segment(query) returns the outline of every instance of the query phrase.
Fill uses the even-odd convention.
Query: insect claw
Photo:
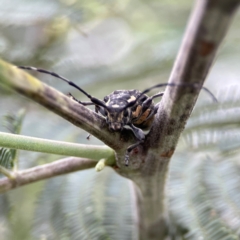
[[[69,92],[67,95],[68,97],[74,100],[74,99],[73,95]]]
[[[91,134],[87,134],[89,135],[85,138],[88,140],[90,140]]]

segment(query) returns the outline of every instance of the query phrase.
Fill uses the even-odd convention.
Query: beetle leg
[[[77,99],[70,93],[67,95],[71,96],[69,97],[74,100],[80,104],[84,106],[95,105],[93,102],[83,102]]]
[[[142,104],[142,110],[141,112],[143,113],[151,106],[152,102],[153,99],[158,97],[162,97],[164,93],[165,92],[161,92],[161,93],[156,94],[151,97],[147,98]],[[146,121],[152,117],[157,111],[158,107],[158,105],[156,109],[156,107],[154,107],[154,111],[150,113],[148,117],[147,117],[145,121]],[[141,114],[139,114],[139,119],[141,116]]]
[[[129,155],[131,151],[142,143],[144,142],[145,136],[144,132],[140,129],[131,124],[129,124],[129,126],[132,130],[135,136],[139,141],[136,143],[129,146],[126,151],[125,158],[125,166],[128,166],[129,164]]]
[[[129,126],[132,130],[135,136],[139,141],[143,141],[145,139],[145,135],[143,131],[139,128],[135,127],[134,125],[130,123],[129,125],[128,123]]]
[[[164,92],[163,92],[156,94],[152,96],[152,99],[159,97],[162,97],[164,94]]]
[[[95,111],[96,113],[100,112],[102,116],[106,117],[107,115],[106,111],[103,107],[96,105],[95,106]]]
[[[154,107],[154,111],[153,111],[155,115],[157,113],[159,106],[160,103],[156,104]]]
[[[90,140],[91,134],[88,134],[86,138],[88,140]]]
[[[152,102],[153,99],[158,97],[162,97],[164,93],[165,92],[161,92],[161,93],[156,94],[151,97],[150,97],[143,102],[142,107],[142,113],[143,113],[151,106]],[[154,115],[156,113],[158,108],[158,104],[156,104],[156,106],[154,108],[154,113],[153,111]],[[151,112],[148,117],[147,116],[146,121],[151,117],[152,117],[153,114]]]
[[[143,113],[151,106],[153,98],[151,97],[147,98],[142,104],[142,113]]]
[[[125,166],[128,166],[129,164],[129,155],[131,151],[142,143],[143,143],[144,140],[140,141],[134,144],[129,146],[126,151],[125,158]]]
[[[143,102],[142,107],[142,113],[143,113],[151,106],[152,102],[153,99],[158,97],[162,97],[164,93],[165,92],[161,92],[161,93],[156,94],[151,97],[148,98]],[[151,118],[155,113],[156,115],[157,109],[158,111],[159,104],[156,104],[154,108],[154,112],[153,110],[145,120],[146,121]],[[141,116],[141,115],[140,113],[138,118],[142,117]]]
[[[152,116],[156,114],[158,107],[157,108],[156,107],[154,107],[154,110],[151,111],[150,113],[144,121],[143,123],[149,120]],[[156,108],[156,110],[155,109]],[[156,112],[155,112],[156,111]]]

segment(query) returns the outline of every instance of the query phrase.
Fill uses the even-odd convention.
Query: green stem
[[[73,156],[92,159],[97,161],[103,158],[108,159],[108,165],[114,164],[115,160],[114,151],[110,148],[106,146],[87,145],[49,140],[30,137],[0,132],[0,145],[1,147],[17,149],[25,150],[30,151],[41,152],[60,155],[69,156]]]

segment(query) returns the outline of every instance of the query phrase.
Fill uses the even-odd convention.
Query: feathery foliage
[[[177,154],[171,164],[170,170],[169,189],[169,210],[170,218],[174,223],[172,228],[187,239],[239,239],[240,235],[240,197],[239,192],[240,186],[239,149],[239,134],[237,117],[240,112],[240,99],[238,94],[238,90],[235,85],[235,91],[224,90],[225,97],[221,99],[219,104],[205,103],[195,109],[182,136],[184,153]],[[186,230],[190,231],[186,233]]]
[[[8,114],[3,117],[2,125],[3,123],[3,125],[10,133],[19,134],[21,130],[22,124],[25,114],[25,110],[21,109],[23,110],[19,110],[17,114]],[[12,170],[17,168],[17,152],[19,152],[15,149],[0,148],[0,166],[4,168]]]

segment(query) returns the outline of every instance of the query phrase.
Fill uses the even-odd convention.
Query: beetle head
[[[108,122],[109,128],[110,130],[115,131],[121,131],[125,125],[127,125],[130,121],[130,114],[129,109],[115,108],[108,108],[106,112],[107,112],[106,119],[107,124]]]

